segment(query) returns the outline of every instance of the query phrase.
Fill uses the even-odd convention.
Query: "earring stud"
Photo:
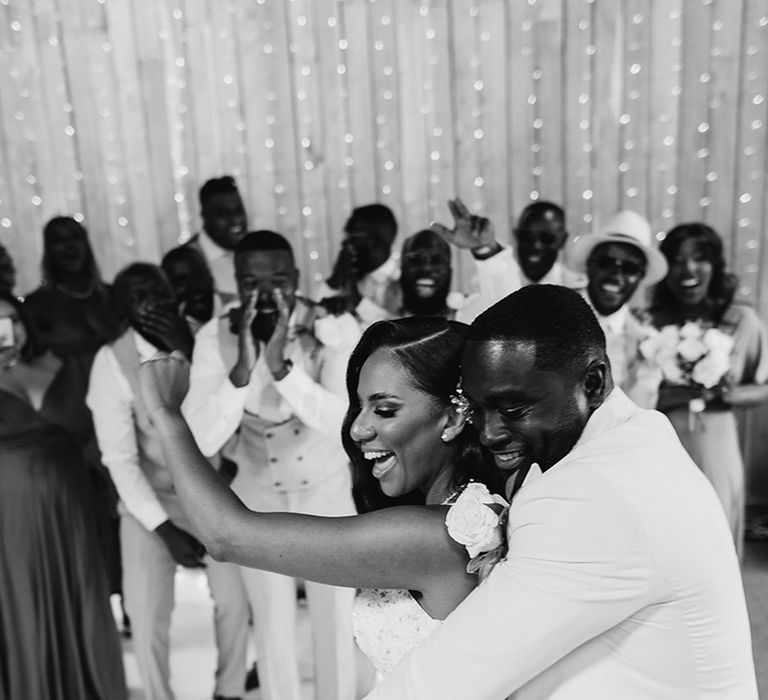
[[[447,442],[449,439],[449,434],[447,430],[444,430],[441,435],[441,439],[445,442]]]

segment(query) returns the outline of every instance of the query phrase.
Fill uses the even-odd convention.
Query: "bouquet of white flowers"
[[[730,361],[734,343],[732,337],[716,328],[693,322],[688,322],[680,326],[668,325],[649,333],[639,346],[639,351],[642,358],[655,364],[661,369],[663,378],[668,384],[688,387],[698,391],[699,396],[689,401],[689,411],[693,414],[702,412],[706,407],[706,401],[715,396],[717,388],[727,386],[730,369]]]

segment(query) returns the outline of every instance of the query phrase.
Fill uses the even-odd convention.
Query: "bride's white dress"
[[[355,638],[359,647],[381,674],[388,674],[411,649],[415,647],[440,625],[443,621],[432,619],[407,590],[391,589],[363,589],[356,598],[353,613],[353,623]]]

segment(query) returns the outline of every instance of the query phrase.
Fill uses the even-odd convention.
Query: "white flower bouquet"
[[[469,482],[446,514],[445,522],[449,535],[458,543],[464,545],[470,557],[467,569],[468,573],[477,573],[482,580],[486,577],[495,564],[506,555],[506,543],[505,528],[509,505],[505,499],[496,494],[491,494],[485,485],[477,482]]]
[[[669,385],[689,387],[697,396],[689,401],[689,411],[693,414],[702,412],[706,407],[706,402],[718,395],[718,389],[726,388],[729,382],[731,358],[734,343],[732,337],[716,328],[693,322],[688,322],[680,326],[668,325],[649,333],[639,345],[639,352],[642,358],[657,365],[661,370],[663,380]]]

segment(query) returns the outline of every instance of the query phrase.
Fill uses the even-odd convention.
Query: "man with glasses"
[[[610,360],[615,383],[627,392],[638,403],[652,409],[652,391],[646,395],[644,388],[650,389],[659,378],[648,376],[649,367],[642,367],[639,362],[638,345],[647,334],[648,325],[640,313],[629,309],[629,302],[639,287],[657,283],[665,277],[667,270],[666,260],[654,245],[650,225],[646,219],[631,210],[624,210],[613,216],[607,223],[602,233],[577,237],[566,251],[567,262],[574,271],[586,273],[588,281],[584,296],[595,312],[606,339],[607,353]]]

